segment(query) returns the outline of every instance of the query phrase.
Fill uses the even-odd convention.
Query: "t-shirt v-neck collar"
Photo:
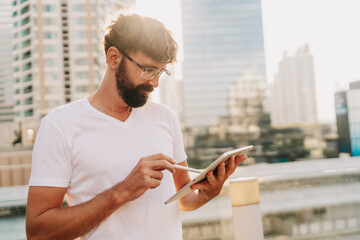
[[[87,108],[94,113],[102,117],[107,120],[112,122],[115,124],[122,126],[126,126],[130,124],[133,120],[136,114],[137,110],[136,108],[132,108],[129,117],[124,121],[122,121],[104,113],[92,106],[88,98],[86,96],[84,99],[84,102]]]

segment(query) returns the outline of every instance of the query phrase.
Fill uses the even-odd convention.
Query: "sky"
[[[360,0],[262,0],[262,8],[267,76],[268,83],[273,83],[274,75],[278,70],[278,63],[281,59],[284,51],[291,55],[302,45],[309,44],[310,52],[313,56],[316,86],[318,117],[321,122],[335,122],[334,101],[334,93],[338,90],[347,88],[349,83],[360,79]],[[137,0],[137,11],[142,14],[156,18],[163,22],[174,34],[176,40],[182,45],[181,10],[179,0]],[[179,59],[182,59],[183,53],[179,52]]]

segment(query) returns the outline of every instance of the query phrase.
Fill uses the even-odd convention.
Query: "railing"
[[[24,152],[0,153],[0,187],[11,186],[23,185],[27,185],[30,176],[31,162],[31,151],[26,151]]]
[[[299,240],[321,239],[325,240],[346,239],[360,239],[360,157],[343,159],[326,159],[274,164],[259,164],[239,167],[231,178],[248,177],[254,176],[258,178],[260,200],[258,206],[256,201],[249,205],[249,213],[238,214],[230,200],[231,189],[229,184],[225,185],[220,195],[196,211],[182,212],[184,240],[235,239],[236,230],[242,229],[243,237],[246,230],[255,233],[263,233],[266,240],[276,240],[280,239]],[[15,193],[18,185],[27,185],[30,174],[31,150],[7,153],[0,153],[0,187],[13,186]],[[26,199],[21,197],[22,205],[26,204]],[[246,240],[254,240],[249,238],[250,233],[246,233]],[[243,221],[240,225],[237,223],[239,219]],[[0,192],[0,196],[9,196]],[[15,199],[16,205],[20,201]],[[22,189],[18,191],[26,193]],[[242,196],[247,195],[241,192]],[[262,226],[258,224],[262,221]]]

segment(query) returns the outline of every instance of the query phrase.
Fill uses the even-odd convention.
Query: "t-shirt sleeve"
[[[172,123],[173,129],[174,144],[173,149],[173,159],[178,163],[185,161],[187,158],[184,148],[183,140],[181,128],[178,120],[175,114],[173,113]]]
[[[37,135],[32,154],[32,161],[31,176],[29,182],[29,186],[40,186],[63,187],[68,187],[70,180],[72,171],[71,164],[71,160],[69,156],[69,149],[66,144],[64,136],[60,130],[47,118],[43,118]]]

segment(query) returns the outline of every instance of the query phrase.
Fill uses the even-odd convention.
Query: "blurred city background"
[[[105,62],[102,42],[103,28],[120,9],[132,11],[159,19],[171,30],[179,44],[178,62],[168,67],[172,74],[152,95],[152,100],[167,105],[175,111],[181,124],[189,166],[204,168],[226,150],[253,144],[255,148],[248,154],[249,158],[238,168],[233,177],[258,177],[260,186],[260,197],[265,239],[320,239],[341,240],[360,239],[360,60],[359,1],[353,0],[166,0],[1,0],[0,10],[0,239],[25,239],[25,220],[27,187],[31,166],[31,152],[42,117],[56,107],[87,96],[98,87],[105,68]],[[226,185],[220,196],[198,210],[183,214],[184,239],[234,239],[234,234],[228,189]]]

